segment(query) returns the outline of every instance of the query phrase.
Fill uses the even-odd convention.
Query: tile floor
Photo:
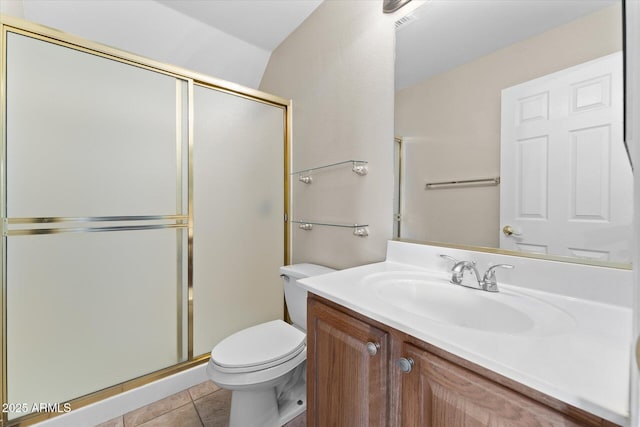
[[[156,402],[123,415],[101,424],[95,427],[227,427],[228,423],[231,395],[230,391],[222,390],[209,380],[200,384]],[[306,427],[305,412],[285,425],[285,427]]]

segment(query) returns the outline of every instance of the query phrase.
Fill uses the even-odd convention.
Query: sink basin
[[[361,284],[368,287],[378,299],[405,312],[426,318],[436,322],[453,326],[496,333],[538,335],[548,335],[566,332],[576,324],[573,317],[561,309],[540,299],[521,293],[502,289],[497,294],[451,284],[448,279],[438,277],[432,274],[420,272],[399,271],[372,274],[364,278]]]

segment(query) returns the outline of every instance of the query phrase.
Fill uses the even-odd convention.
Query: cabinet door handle
[[[367,342],[366,345],[367,351],[371,356],[375,356],[380,348],[380,344],[376,342]]]
[[[397,366],[401,369],[402,372],[407,373],[411,372],[412,368],[414,365],[414,360],[411,358],[407,358],[401,357],[403,358],[399,358],[396,362]]]

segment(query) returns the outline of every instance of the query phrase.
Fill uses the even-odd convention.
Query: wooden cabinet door
[[[401,426],[408,427],[546,427],[552,426],[575,427],[603,424],[592,424],[586,420],[574,420],[521,394],[410,344],[403,343],[403,357],[413,360],[414,364],[410,372],[401,374]]]
[[[388,385],[389,339],[387,333],[330,307],[314,299],[310,299],[308,307],[308,323],[307,352],[308,392],[307,425],[311,427],[353,427],[386,426],[388,417]],[[370,345],[376,346],[375,355]]]

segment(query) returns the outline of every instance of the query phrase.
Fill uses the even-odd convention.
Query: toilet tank
[[[331,268],[319,265],[307,263],[302,263],[280,267],[280,273],[284,283],[284,287],[285,299],[291,320],[300,329],[306,331],[307,297],[307,291],[296,283],[300,279],[337,271]]]

